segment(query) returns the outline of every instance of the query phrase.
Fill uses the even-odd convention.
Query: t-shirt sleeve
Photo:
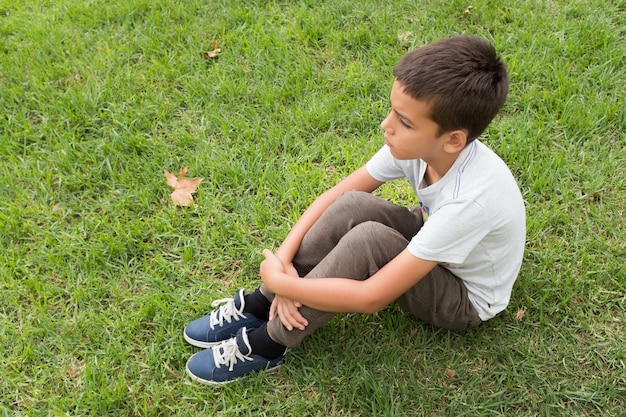
[[[408,251],[418,258],[440,262],[455,264],[462,264],[490,230],[490,223],[483,207],[471,199],[463,199],[442,205],[436,212],[431,214],[418,233],[413,237],[408,246]]]
[[[392,156],[388,146],[384,145],[366,164],[366,168],[369,174],[376,180],[385,182],[406,176],[397,160]]]

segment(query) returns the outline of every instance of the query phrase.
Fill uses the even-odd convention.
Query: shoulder
[[[480,141],[476,140],[469,145],[461,154],[455,164],[457,177],[456,181],[458,186],[462,186],[465,192],[477,194],[498,194],[507,189],[511,188],[518,189],[518,185],[509,168],[499,155]]]
[[[454,180],[450,183],[453,200],[471,200],[488,215],[489,221],[498,223],[510,221],[518,221],[523,219],[525,210],[522,195],[517,182],[505,162],[492,150],[481,142],[475,141],[468,145],[468,153],[462,153]]]

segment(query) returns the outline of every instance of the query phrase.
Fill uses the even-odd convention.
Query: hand
[[[308,321],[300,314],[299,309],[302,305],[301,303],[292,300],[288,298],[277,295],[276,294],[271,305],[269,314],[270,320],[274,319],[276,315],[277,315],[283,325],[290,331],[296,328],[303,330],[308,325]]]
[[[298,275],[292,264],[284,265],[278,257],[269,250],[264,250],[263,253],[265,260],[261,262],[260,269],[260,274],[264,284],[275,293],[275,296],[270,308],[269,316],[271,320],[278,316],[284,326],[290,331],[296,328],[303,330],[308,325],[308,321],[300,314],[299,309],[302,305],[301,303],[279,295],[276,292],[276,286],[280,284],[280,280],[297,279]]]
[[[282,276],[286,274],[285,268],[280,259],[269,250],[266,249],[262,251],[265,258],[266,259],[261,262],[260,267],[260,275],[263,282],[271,291],[275,292],[274,284],[282,278]]]
[[[299,277],[297,270],[292,263],[288,262],[283,263],[278,257],[269,250],[265,249],[263,253],[265,260],[260,263],[260,275],[263,282],[271,291],[276,292],[275,285],[280,284],[280,280],[290,277],[297,278]]]

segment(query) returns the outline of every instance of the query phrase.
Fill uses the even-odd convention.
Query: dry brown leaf
[[[188,168],[184,167],[180,170],[178,178],[173,174],[166,170],[164,172],[166,177],[166,181],[168,185],[174,188],[174,192],[170,195],[172,200],[175,205],[184,206],[190,205],[193,201],[192,193],[196,191],[203,178],[189,179],[185,178]]]
[[[524,317],[525,313],[525,309],[523,308],[519,308],[515,316],[516,320],[519,322],[521,322]]]
[[[448,379],[453,379],[457,374],[455,370],[449,369],[446,371],[446,375]]]
[[[469,5],[471,6],[467,6],[467,7],[464,11],[461,16],[461,18],[466,18],[470,13],[473,8],[473,6]]]
[[[217,41],[212,41],[212,46],[213,50],[211,51],[206,51],[202,52],[202,56],[205,58],[216,58],[221,51],[222,51],[220,46],[218,45]]]

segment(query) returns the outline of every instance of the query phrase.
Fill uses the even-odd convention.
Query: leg
[[[364,222],[371,221],[385,225],[397,231],[408,241],[415,235],[422,225],[422,218],[404,207],[393,204],[366,192],[351,191],[345,193],[332,204],[306,234],[294,259],[294,265],[302,277],[307,274],[324,259],[337,244],[343,236],[356,226]]]
[[[344,235],[361,223],[371,221],[383,224],[397,231],[408,241],[415,235],[422,225],[423,221],[420,213],[411,211],[404,207],[393,204],[366,192],[353,191],[345,193],[333,202],[306,234],[293,261],[294,265],[300,276],[305,276],[329,254]],[[261,284],[260,290],[269,300],[273,299],[273,294]]]
[[[321,261],[302,279],[317,277],[334,277],[364,280],[371,276],[406,248],[408,241],[401,233],[380,223],[369,221],[360,224],[352,228]],[[312,333],[331,319],[335,313],[319,311],[303,305],[299,312],[308,320],[309,325],[303,330],[294,329],[290,331],[283,326],[279,319],[270,320],[267,324],[267,331],[271,339],[284,346],[293,347],[297,346],[304,337]]]
[[[479,325],[483,322],[478,315],[478,313],[469,300],[466,287],[461,280],[444,267],[436,266],[433,270],[397,300],[399,305],[413,314],[417,318],[437,327],[453,330],[465,330]]]
[[[294,259],[294,265],[302,277],[341,277],[361,280],[366,279],[400,253],[406,246],[410,238],[416,234],[423,224],[421,214],[412,212],[406,208],[388,202],[369,193],[353,191],[345,193],[332,204],[306,234]],[[287,346],[296,346],[307,335],[330,320],[335,314],[320,312],[305,306],[299,311],[309,320],[309,325],[304,331],[294,330],[290,332],[277,320],[268,323],[268,331],[274,340]],[[271,301],[274,295],[262,285],[261,292]]]

